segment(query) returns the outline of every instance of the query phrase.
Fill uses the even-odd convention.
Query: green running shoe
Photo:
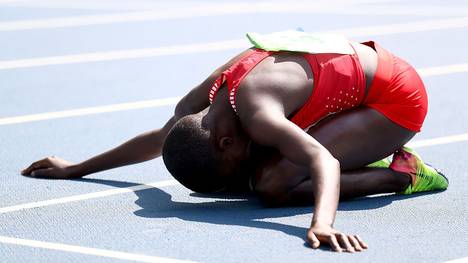
[[[389,167],[391,163],[388,158],[384,158],[384,159],[377,161],[368,165],[366,165],[366,167],[373,168],[389,168]]]
[[[403,147],[395,153],[389,168],[399,172],[401,172],[409,174],[411,178],[411,184],[403,191],[399,194],[410,194],[418,192],[441,190],[447,189],[449,182],[447,177],[443,173],[429,165],[424,163],[419,155],[413,150],[407,147]]]

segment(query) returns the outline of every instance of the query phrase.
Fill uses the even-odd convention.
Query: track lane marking
[[[180,184],[176,180],[170,179],[171,180],[160,181],[147,184],[142,184],[130,187],[113,189],[96,192],[65,197],[34,202],[15,205],[7,207],[0,208],[0,214],[3,214],[18,211],[54,205],[87,200],[110,196],[120,194],[134,192],[148,189],[153,188],[159,188],[172,186]]]
[[[248,48],[249,46],[246,40],[229,40],[227,41],[221,41],[206,43],[166,46],[154,48],[134,49],[86,53],[67,55],[33,58],[9,60],[0,60],[0,70],[24,68],[71,64],[110,61],[132,59],[156,57],[200,53],[211,52],[244,48]]]
[[[0,118],[0,126],[5,125],[17,124],[24,123],[54,119],[74,117],[122,111],[168,106],[175,105],[183,97],[173,97],[168,98],[131,102],[127,103],[113,104],[101,106],[82,108],[61,111],[47,112],[34,114]],[[422,77],[427,77],[464,72],[468,72],[468,63],[464,64],[457,64],[441,66],[421,68],[417,70]]]
[[[265,14],[275,14],[279,13],[288,14],[314,14],[379,15],[396,15],[441,17],[454,16],[464,16],[468,15],[468,9],[463,6],[423,6],[407,5],[403,6],[387,5],[356,5],[361,3],[370,4],[369,1],[355,1],[317,1],[313,2],[299,1],[294,1],[285,3],[277,2],[243,2],[211,3],[189,7],[185,6],[154,5],[154,7],[146,11],[140,11],[146,9],[132,6],[132,4],[120,7],[129,10],[129,8],[136,11],[105,14],[73,16],[49,18],[17,20],[0,22],[0,31],[13,31],[73,27],[77,27],[123,23],[127,23],[172,20],[232,15]],[[100,3],[99,9],[105,8],[106,4]],[[114,10],[119,9],[118,6],[111,6]],[[68,8],[67,4],[63,4]]]
[[[468,133],[463,133],[465,134],[459,134],[447,136],[438,137],[430,139],[425,139],[421,140],[411,141],[408,144],[409,147],[419,148],[424,147],[454,143],[459,142],[468,141]]]
[[[128,252],[114,251],[110,250],[87,247],[48,242],[27,239],[13,238],[15,237],[0,236],[0,243],[17,245],[29,247],[40,248],[81,254],[111,258],[123,260],[137,261],[139,262],[162,263],[184,263],[195,262],[191,261],[182,260],[160,257],[129,253]]]
[[[264,13],[307,12],[307,10],[326,9],[330,9],[330,6],[325,6],[322,0],[321,2],[300,2],[282,3],[278,2],[254,3],[243,2],[237,3],[214,3],[207,5],[175,8],[153,11],[128,12],[112,14],[88,15],[64,17],[40,19],[35,19],[12,21],[0,22],[0,31],[13,31],[39,29],[86,26],[149,21],[168,20],[194,18],[240,14]],[[343,1],[337,4],[332,2],[331,5],[342,5]]]
[[[121,8],[136,10],[132,12],[125,12],[106,14],[73,16],[49,18],[17,20],[0,22],[0,31],[12,31],[57,28],[100,25],[152,21],[184,19],[218,16],[252,14],[274,14],[278,13],[293,14],[352,14],[363,15],[367,14],[378,15],[406,15],[431,16],[464,16],[468,15],[468,8],[458,6],[452,7],[427,6],[423,7],[419,6],[394,6],[390,5],[378,6],[364,6],[358,4],[374,4],[387,1],[351,0],[330,0],[326,1],[288,1],[287,3],[277,2],[230,2],[218,3],[214,2],[208,3],[203,3],[195,6],[165,5],[157,4],[152,7],[148,6],[151,10],[141,11],[145,8],[138,8],[134,6],[126,4],[121,4]],[[106,4],[98,3],[97,7],[102,10]],[[86,9],[86,6],[91,7],[88,3],[81,3]],[[69,4],[65,3],[63,7],[70,8]],[[118,4],[111,9],[118,9]]]
[[[88,1],[76,0],[72,1],[68,0],[67,1],[59,0],[37,0],[33,1],[15,0],[0,0],[0,5],[7,6],[18,7],[41,8],[77,9],[88,10],[116,10],[127,11],[131,10],[136,11],[149,10],[163,10],[163,12],[168,9],[179,8],[187,8],[187,4],[183,2],[183,4],[176,2],[172,3],[168,3],[161,1],[140,2],[140,1],[121,2],[117,1]],[[330,3],[337,4],[355,5],[364,4],[377,4],[382,3],[387,4],[396,1],[394,0],[325,0],[323,1],[317,0],[312,3],[320,2],[330,4]],[[197,6],[204,5],[208,7],[219,4],[215,2],[206,0],[204,1],[197,1]],[[222,4],[227,4],[246,3],[246,1],[238,1],[225,2]],[[272,4],[279,4],[276,2],[261,1],[265,4],[271,3]],[[290,1],[293,3],[303,3],[306,1]],[[439,6],[439,10],[444,8]],[[424,9],[424,7],[420,7],[420,9]]]
[[[133,49],[86,53],[56,56],[8,60],[0,60],[0,70],[47,66],[108,61],[154,57],[174,55],[189,54],[218,51],[248,48],[250,45],[246,39],[241,39],[237,40],[232,40],[182,45],[178,45],[139,49]],[[348,37],[358,37],[384,35],[414,32],[418,32],[468,27],[468,17],[460,18],[440,19],[391,24],[377,26],[357,27],[342,29],[323,31],[317,33],[333,33],[346,35]]]
[[[120,194],[134,192],[154,188],[159,188],[180,185],[176,180],[172,179],[168,180],[146,184],[142,184],[125,188],[119,188],[108,190],[84,194],[76,195],[65,197],[28,203],[16,205],[0,208],[0,214],[2,214],[30,209],[50,206],[54,205],[87,200],[110,196]],[[468,141],[468,132],[463,134],[461,134],[439,137],[429,139],[412,141],[408,143],[408,146],[415,148],[419,148],[465,141]]]
[[[42,113],[27,115],[18,116],[12,117],[0,118],[0,126],[3,125],[15,124],[47,120],[73,117],[105,113],[123,111],[168,106],[177,104],[181,97],[170,97],[172,98],[167,98],[141,101],[108,105],[75,109],[69,110]]]
[[[430,67],[417,69],[418,74],[419,74],[424,77],[443,75],[457,73],[467,72],[468,70],[468,63],[459,63],[461,64],[456,64],[440,66]]]
[[[465,258],[460,258],[447,261],[443,262],[446,263],[467,263],[468,261],[468,257],[463,257]]]

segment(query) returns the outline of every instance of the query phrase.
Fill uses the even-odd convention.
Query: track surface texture
[[[327,1],[157,1],[131,0],[104,1],[0,0],[0,262],[117,262],[121,261],[162,262],[192,261],[203,262],[441,262],[468,257],[468,204],[467,184],[468,114],[466,102],[468,75],[468,1],[331,0]],[[374,40],[412,64],[420,71],[428,91],[430,107],[425,126],[412,142],[425,161],[442,170],[451,179],[448,191],[426,194],[373,196],[340,203],[335,226],[346,233],[357,233],[367,241],[369,249],[361,254],[334,253],[326,248],[312,250],[305,244],[305,234],[311,220],[313,208],[265,208],[251,195],[225,196],[206,196],[193,193],[174,182],[160,159],[141,164],[94,174],[79,180],[55,180],[33,179],[20,176],[20,170],[37,159],[53,155],[77,162],[115,146],[139,133],[160,127],[172,114],[174,102],[226,60],[248,46],[244,33],[250,31],[265,33],[299,28],[312,32],[340,32],[357,41]]]

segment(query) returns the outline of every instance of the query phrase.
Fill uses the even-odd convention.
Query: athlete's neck
[[[220,136],[227,136],[236,133],[239,128],[238,125],[238,118],[231,106],[228,99],[228,93],[227,88],[221,88],[218,93],[216,97],[210,107],[208,112],[204,118],[204,122],[211,133],[217,137]]]

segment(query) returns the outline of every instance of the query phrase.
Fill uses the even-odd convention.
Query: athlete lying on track
[[[233,189],[245,182],[268,204],[277,206],[313,204],[315,208],[307,239],[314,249],[327,242],[335,251],[360,251],[368,247],[358,235],[346,235],[333,228],[339,197],[348,198],[373,194],[395,192],[409,194],[414,192],[447,189],[448,181],[442,174],[424,163],[412,150],[402,147],[421,129],[427,110],[427,97],[423,83],[413,67],[373,42],[357,43],[345,41],[351,52],[345,54],[338,52],[318,53],[294,52],[287,46],[280,51],[265,51],[260,43],[238,55],[212,73],[207,79],[188,93],[176,106],[174,115],[162,128],[142,134],[116,148],[78,164],[74,164],[56,157],[50,157],[31,164],[21,174],[36,177],[63,178],[75,178],[108,169],[150,160],[163,154],[164,161],[171,174],[186,187],[199,192],[214,192]],[[394,153],[392,162],[382,159]]]

